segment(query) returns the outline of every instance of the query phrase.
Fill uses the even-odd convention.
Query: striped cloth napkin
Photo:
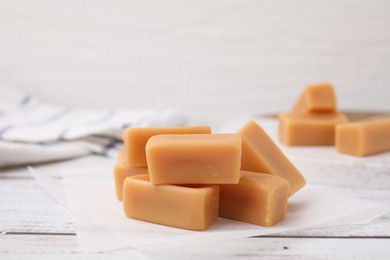
[[[12,87],[0,86],[0,168],[8,166],[23,165],[66,159],[92,154],[115,157],[123,145],[121,137],[123,130],[128,127],[171,126],[187,125],[188,117],[175,110],[169,108],[157,109],[129,109],[125,110],[103,109],[84,109],[74,108],[42,102],[37,98],[21,92]]]

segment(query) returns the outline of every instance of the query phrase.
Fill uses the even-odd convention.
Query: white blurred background
[[[275,112],[289,109],[302,88],[307,84],[326,81],[332,82],[336,88],[340,107],[346,109],[390,109],[390,0],[325,0],[321,1],[203,0],[174,1],[126,0],[72,0],[0,0],[0,84],[11,85],[49,101],[67,105],[88,107],[111,108],[177,107],[187,112],[200,115],[218,112],[222,117],[253,113]]]

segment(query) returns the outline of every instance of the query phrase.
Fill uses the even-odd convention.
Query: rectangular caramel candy
[[[219,198],[219,185],[199,185],[187,186],[165,185],[153,185],[149,180],[149,175],[144,175],[138,175],[126,178],[124,184],[123,207],[125,215],[130,218],[169,226],[191,230],[205,230],[218,218]]]
[[[186,126],[184,127],[171,127],[149,128],[128,128],[124,131],[123,136],[124,143],[125,147],[125,151],[126,161],[129,165],[134,166],[147,166],[145,151],[145,146],[149,138],[155,135],[164,134],[210,134],[212,129],[208,126]]]
[[[254,172],[242,171],[239,184],[230,184],[220,185],[220,201],[219,216],[227,218],[237,220],[262,226],[271,226],[281,221],[285,218],[286,211],[289,192],[289,182],[283,178],[273,175]]]
[[[290,189],[289,194],[291,195],[297,191],[305,185],[305,179],[298,170],[287,158],[260,126],[251,120],[239,130],[238,134],[242,136],[242,156],[241,169],[243,170],[276,175],[285,178],[290,184]]]
[[[279,140],[284,144],[290,146],[331,145],[335,145],[335,127],[339,124],[348,122],[347,118],[343,113],[325,114],[315,114],[307,115],[287,114],[281,113],[278,118],[279,122]]]
[[[184,134],[182,135],[159,135],[151,137],[146,145],[146,150],[150,179],[153,184],[211,184],[238,183],[240,176],[241,154],[241,137],[236,134]]]
[[[319,84],[312,85],[305,87],[300,96],[297,100],[290,112],[290,113],[295,114],[318,113],[332,113],[336,111],[336,96],[333,87],[330,83],[323,83]]]
[[[358,156],[365,156],[387,151],[390,151],[390,117],[385,118],[375,119],[364,121],[344,124],[336,125],[336,149],[340,152]]]
[[[145,174],[149,173],[147,167],[136,167],[130,166],[124,161],[123,156],[123,152],[120,152],[118,156],[119,161],[115,164],[114,169],[114,179],[116,191],[117,199],[121,201],[122,200],[123,190],[123,183],[125,178],[131,176],[141,174]]]

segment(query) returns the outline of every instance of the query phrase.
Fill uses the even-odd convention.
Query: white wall
[[[64,0],[0,0],[0,83],[7,83],[52,101],[72,105],[95,107],[130,107],[173,106],[196,112],[224,110],[230,115],[242,113],[284,110],[289,108],[303,86],[312,82],[331,81],[336,87],[341,108],[390,109],[390,0],[325,0],[321,1],[201,0],[176,1],[126,0],[76,0],[72,1]]]

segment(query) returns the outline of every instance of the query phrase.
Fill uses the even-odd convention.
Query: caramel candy
[[[123,162],[117,162],[114,167],[114,179],[116,191],[117,199],[121,201],[122,200],[123,190],[123,183],[126,177],[133,176],[133,175],[146,174],[148,173],[148,168],[146,167],[136,167],[130,166]]]
[[[242,154],[241,169],[243,170],[276,175],[285,178],[290,184],[290,188],[289,195],[291,195],[297,191],[305,185],[305,179],[292,163],[287,158],[260,126],[251,120],[238,131],[238,134],[242,136]]]
[[[289,191],[289,182],[283,178],[273,175],[254,172],[242,171],[239,184],[230,184],[220,185],[220,201],[219,216],[227,218],[237,220],[262,226],[271,226],[281,221],[285,218]]]
[[[138,175],[126,178],[124,183],[123,206],[124,212],[127,217],[149,222],[180,228],[191,230],[205,230],[218,218],[219,198],[219,185],[194,185],[190,186],[162,185],[153,185],[149,180],[149,175]]]
[[[149,138],[155,135],[164,134],[211,134],[211,128],[207,126],[187,126],[185,127],[173,127],[151,128],[128,128],[124,131],[123,136],[125,147],[125,151],[126,161],[129,165],[134,166],[147,166],[145,151],[145,146]]]
[[[385,118],[375,119],[365,121],[336,125],[336,149],[340,152],[358,156],[365,156],[387,151],[390,151],[390,117]]]
[[[127,161],[126,156],[124,151],[120,151],[119,153],[118,151],[118,163],[123,163],[127,164]]]
[[[290,112],[294,114],[319,113],[330,112],[332,113],[336,111],[336,97],[334,92],[333,87],[330,83],[322,83],[318,84],[312,85],[305,87],[300,96],[297,100]]]
[[[278,116],[279,122],[279,139],[283,144],[291,146],[298,145],[335,145],[335,127],[339,124],[348,122],[347,118],[343,113],[338,113],[301,115],[282,113]]]
[[[238,183],[240,176],[241,154],[241,137],[236,134],[184,134],[182,135],[159,135],[151,137],[146,145],[146,150],[150,179],[153,184],[213,184]]]

